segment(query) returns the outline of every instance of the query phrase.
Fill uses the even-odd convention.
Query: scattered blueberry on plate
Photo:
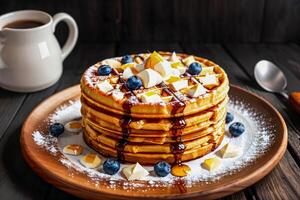
[[[132,76],[129,78],[128,79],[126,83],[127,88],[130,90],[134,90],[138,89],[142,86],[142,82],[140,78],[136,76]]]
[[[64,131],[64,125],[60,123],[55,123],[51,125],[49,129],[50,130],[50,134],[55,137],[57,137],[63,133]]]
[[[236,123],[232,123],[229,128],[229,132],[230,132],[232,136],[237,137],[241,135],[245,130],[245,126],[241,123],[239,122],[234,122]]]
[[[233,121],[234,119],[234,117],[232,113],[228,112],[227,111],[226,118],[226,124],[227,124]]]
[[[121,62],[123,64],[132,63],[133,61],[132,57],[130,55],[126,55],[122,57]]]
[[[106,76],[110,74],[112,70],[112,68],[108,65],[101,65],[98,69],[98,75],[102,76]]]
[[[119,170],[120,168],[120,164],[118,160],[114,158],[109,158],[104,162],[103,167],[103,169],[106,174],[112,175],[116,174]]]
[[[190,64],[188,68],[187,72],[192,75],[196,75],[200,74],[201,70],[202,72],[202,67],[200,63],[196,62],[194,62]]]
[[[166,176],[171,172],[171,167],[169,163],[168,165],[168,163],[164,161],[161,161],[157,163],[154,166],[154,170],[157,176],[161,177],[165,177]]]

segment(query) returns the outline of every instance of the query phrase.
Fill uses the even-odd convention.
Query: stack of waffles
[[[171,164],[196,159],[214,150],[222,141],[224,134],[226,106],[228,99],[229,84],[227,76],[221,67],[209,60],[199,57],[166,52],[152,52],[127,56],[127,62],[121,57],[107,59],[99,62],[87,69],[81,79],[81,88],[82,92],[81,101],[82,105],[83,137],[88,145],[105,156],[114,157],[127,162],[138,162],[144,164],[153,164],[159,161],[164,160]],[[106,68],[106,74],[101,74],[100,68]]]

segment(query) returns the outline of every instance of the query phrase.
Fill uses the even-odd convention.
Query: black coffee
[[[30,20],[17,20],[19,21],[15,21],[4,26],[3,28],[7,28],[20,29],[28,29],[38,27],[43,25],[44,24],[38,21]]]

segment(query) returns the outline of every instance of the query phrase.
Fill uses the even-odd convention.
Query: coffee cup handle
[[[66,23],[68,27],[69,31],[68,37],[66,42],[63,46],[62,49],[62,53],[61,55],[63,60],[68,56],[73,49],[75,45],[78,38],[78,29],[77,25],[75,21],[69,14],[65,13],[58,13],[53,16],[53,31],[54,33],[57,24],[62,21]]]

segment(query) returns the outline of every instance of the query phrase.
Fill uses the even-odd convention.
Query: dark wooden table
[[[62,78],[53,86],[43,91],[32,93],[16,93],[10,92],[0,89],[0,199],[4,200],[9,199],[74,199],[76,198],[57,189],[44,181],[33,172],[24,161],[20,151],[19,137],[22,124],[28,115],[37,104],[46,98],[57,92],[73,85],[78,84],[82,73],[88,66],[104,58],[133,53],[156,50],[184,52],[201,56],[213,60],[224,68],[228,73],[231,83],[238,85],[258,94],[268,100],[276,107],[286,120],[289,132],[289,136],[288,149],[281,161],[270,174],[257,183],[240,192],[224,198],[225,199],[300,199],[300,116],[288,107],[286,100],[276,95],[262,91],[254,80],[253,71],[255,63],[261,59],[267,59],[272,61],[278,65],[284,72],[288,78],[288,92],[300,90],[300,46],[293,44],[210,44],[146,43],[108,43],[104,44],[81,44],[76,47],[64,64],[64,72]]]

